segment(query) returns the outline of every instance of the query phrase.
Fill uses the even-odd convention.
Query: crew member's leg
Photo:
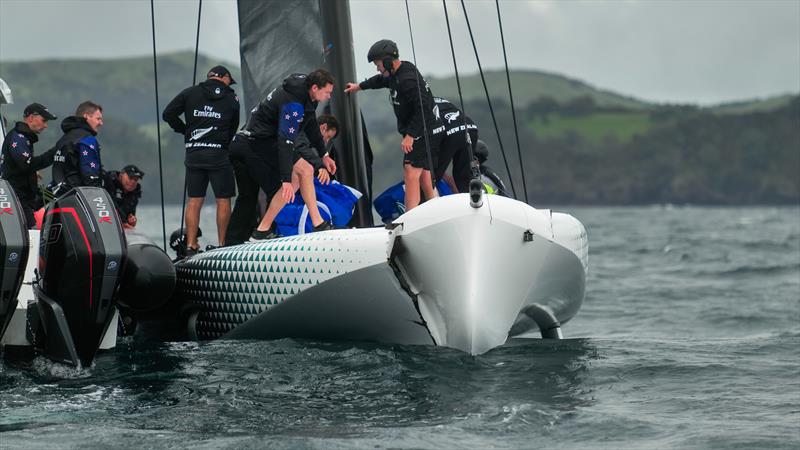
[[[187,193],[189,197],[185,213],[185,221],[187,241],[187,250],[192,249],[197,250],[199,246],[197,238],[201,210],[208,184],[208,174],[205,169],[186,167],[186,173]]]
[[[472,177],[472,173],[471,162],[469,158],[470,153],[466,145],[466,141],[463,134],[459,133],[459,136],[464,143],[460,150],[455,153],[453,157],[452,172],[454,180],[459,192],[468,192],[469,188],[469,182]],[[473,151],[478,139],[478,130],[474,128],[469,130],[469,135]]]
[[[434,188],[431,176],[431,172],[427,170],[423,170],[420,176],[420,181],[421,187],[427,201],[428,200],[438,197],[438,192]]]
[[[324,221],[321,216],[317,205],[315,188],[314,183],[314,179],[315,173],[312,165],[305,160],[301,158],[294,164],[293,171],[293,182],[296,173],[299,184],[300,193],[308,209],[311,220],[314,227],[320,226]]]
[[[258,154],[248,166],[251,176],[257,180],[261,188],[270,200],[266,213],[251,236],[250,241],[255,242],[270,238],[277,237],[277,233],[274,229],[274,219],[286,203],[281,194],[281,181],[276,148],[265,148]],[[293,188],[298,189],[295,180],[292,180]]]
[[[225,166],[210,172],[210,179],[212,187],[216,200],[216,217],[219,245],[224,246],[226,242],[226,233],[229,223],[231,215],[231,205],[230,198],[235,195],[235,178],[233,170],[229,164]]]
[[[238,190],[235,206],[232,212],[225,237],[225,241],[227,245],[239,244],[247,240],[258,222],[258,216],[257,207],[259,191],[259,184],[250,174],[248,170],[248,159],[254,157],[243,137],[236,137],[230,147],[230,158]]]
[[[422,168],[415,167],[410,163],[404,163],[404,170],[405,196],[405,211],[407,212],[419,205],[420,201],[420,177],[423,171]]]

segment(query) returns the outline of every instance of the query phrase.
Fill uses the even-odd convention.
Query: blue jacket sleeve
[[[293,164],[293,156],[295,141],[300,131],[300,127],[304,117],[304,106],[298,102],[290,102],[282,105],[280,112],[277,143],[279,155],[279,168],[282,182],[291,182],[291,176]]]
[[[94,136],[88,136],[78,141],[77,146],[82,186],[90,186],[103,187],[100,156],[100,151],[99,144]]]

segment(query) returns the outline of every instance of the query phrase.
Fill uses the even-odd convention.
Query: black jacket
[[[207,168],[216,168],[229,164],[227,150],[231,140],[239,126],[239,99],[234,90],[219,80],[210,79],[186,89],[177,95],[164,109],[162,117],[174,131],[184,136],[186,152],[186,165],[190,167]],[[182,113],[186,123],[179,118]]]
[[[446,130],[446,137],[467,129],[477,129],[477,127],[472,120],[472,119],[462,113],[453,103],[446,99],[439,97],[434,97],[434,103],[438,106],[438,110]]]
[[[422,136],[426,127],[429,134],[442,125],[430,88],[428,84],[413,64],[403,60],[398,69],[388,77],[378,74],[358,84],[361,89],[371,89],[390,88],[390,99],[397,119],[397,130],[402,135],[410,135],[415,138]],[[420,96],[422,100],[422,107],[420,107]]]
[[[126,223],[129,214],[135,215],[137,205],[142,194],[140,183],[133,192],[126,192],[119,180],[119,171],[109,171],[104,176],[104,188],[108,191],[111,196],[123,223]]]
[[[308,94],[309,89],[306,85],[306,76],[301,74],[293,74],[285,79],[281,87],[273,90],[265,97],[253,111],[240,134],[265,143],[257,146],[268,149],[277,148],[280,175],[283,182],[290,182],[294,158],[295,142],[299,135],[304,131],[310,143],[317,151],[317,156],[321,157],[325,152],[325,145],[316,120],[316,109],[317,103],[311,100]],[[318,171],[322,166],[321,159],[309,160],[304,157]]]
[[[0,170],[0,175],[10,183],[23,205],[33,210],[40,209],[44,205],[38,185],[36,171],[51,166],[56,149],[55,147],[39,156],[34,156],[34,145],[38,140],[38,135],[30,129],[25,122],[17,122],[15,126],[5,137],[2,148]]]
[[[61,128],[64,134],[57,142],[52,171],[54,185],[63,184],[66,189],[79,186],[89,186],[102,187],[102,167],[100,155],[100,146],[95,133],[83,117],[69,116],[62,121]],[[59,194],[66,191],[58,190]]]

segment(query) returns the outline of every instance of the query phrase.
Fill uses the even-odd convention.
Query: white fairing
[[[586,233],[579,221],[565,214],[551,215],[550,210],[538,210],[513,200],[497,196],[485,196],[483,206],[476,209],[469,206],[467,194],[442,197],[398,218],[394,223],[402,223],[401,239],[403,251],[398,253],[397,262],[412,291],[417,295],[420,311],[436,344],[460,349],[472,354],[479,354],[504,343],[520,314],[529,306],[535,304],[547,308],[562,322],[572,317],[582,302],[586,270]],[[548,285],[553,280],[541,280],[543,274],[561,273],[566,276],[558,286]],[[529,229],[532,233],[532,241],[526,241],[523,236]]]

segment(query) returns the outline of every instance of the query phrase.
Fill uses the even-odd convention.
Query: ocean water
[[[79,447],[182,448],[667,448],[800,448],[800,208],[645,207],[641,208],[561,208],[581,219],[589,232],[590,266],[586,300],[579,314],[562,328],[567,339],[516,341],[476,358],[450,349],[351,342],[275,341],[147,344],[125,339],[114,351],[101,354],[93,367],[78,371],[35,356],[11,358],[7,352],[0,364],[0,448],[75,448]],[[160,242],[160,212],[149,208],[139,213],[145,231]],[[204,216],[204,226],[213,231],[212,215]],[[171,208],[168,219],[180,214]]]

